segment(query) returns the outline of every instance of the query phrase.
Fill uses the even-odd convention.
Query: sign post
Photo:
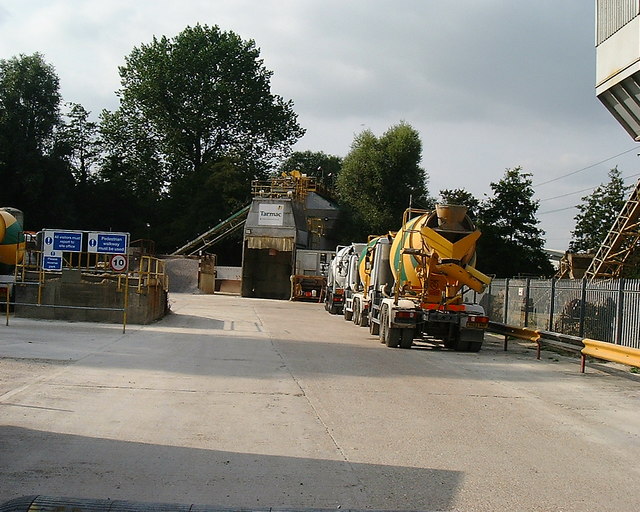
[[[110,268],[116,272],[126,272],[128,266],[129,233],[103,232],[88,232],[87,252],[91,253],[111,255],[110,260]],[[129,275],[126,273],[123,302],[123,334],[126,330],[129,288]]]

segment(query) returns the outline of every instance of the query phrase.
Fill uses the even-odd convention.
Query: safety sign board
[[[44,255],[42,263],[42,269],[46,271],[62,271],[62,256],[50,256]]]
[[[121,254],[117,254],[110,257],[110,266],[113,271],[117,272],[121,272],[127,269],[127,257]]]
[[[108,254],[128,254],[129,238],[129,233],[101,232],[88,232],[88,240],[87,249],[89,253]]]
[[[54,251],[67,252],[82,252],[82,243],[83,233],[78,231],[70,231],[44,230],[43,249],[43,253],[46,255]]]
[[[63,252],[77,253],[82,252],[83,232],[79,231],[45,229],[43,232],[43,239],[41,267],[46,271],[61,271],[63,266]]]

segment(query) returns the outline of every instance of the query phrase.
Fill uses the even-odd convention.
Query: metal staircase
[[[251,204],[249,204],[212,228],[184,245],[172,253],[172,255],[184,255],[189,256],[194,255],[203,250],[215,244],[242,227],[246,220]]]
[[[622,277],[622,271],[625,265],[629,263],[630,257],[639,244],[640,238],[640,179],[634,189],[587,270],[584,277],[590,281],[597,279],[614,279]]]

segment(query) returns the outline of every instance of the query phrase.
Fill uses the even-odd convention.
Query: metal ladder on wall
[[[595,279],[613,279],[620,278],[625,264],[633,252],[638,246],[640,239],[640,179],[635,187],[626,203],[623,207],[608,234],[585,273],[585,278],[591,281]]]
[[[243,226],[246,220],[251,204],[243,208],[204,233],[184,245],[176,250],[170,255],[183,255],[192,256],[220,241]]]

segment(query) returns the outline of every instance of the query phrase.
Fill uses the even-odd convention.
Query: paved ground
[[[129,326],[124,335],[121,326],[11,319],[10,326],[0,325],[0,502],[31,494],[203,504],[230,507],[362,508],[412,510],[633,511],[640,502],[640,380],[627,372],[590,370],[581,376],[577,361],[548,353],[538,362],[532,349],[519,345],[504,354],[496,338],[475,355],[423,348],[388,349],[369,336],[368,332],[325,312],[321,305],[233,297],[173,294],[171,315],[151,326]]]

